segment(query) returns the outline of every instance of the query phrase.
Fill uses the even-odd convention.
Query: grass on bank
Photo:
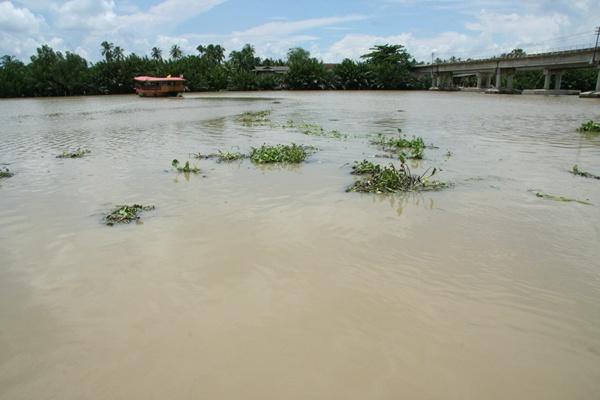
[[[403,161],[398,168],[392,164],[385,166],[375,164],[364,159],[362,162],[355,162],[352,173],[363,176],[346,189],[347,192],[382,193],[410,192],[440,190],[449,187],[448,183],[433,180],[431,179],[437,171],[437,167],[430,171],[429,169],[421,175],[412,174],[410,168]]]
[[[310,154],[314,151],[314,148],[308,146],[298,145],[293,143],[289,145],[268,145],[264,144],[260,147],[251,149],[249,156],[252,162],[260,164],[273,163],[300,163],[306,160]]]
[[[109,226],[113,226],[115,224],[127,224],[134,221],[139,222],[140,218],[139,214],[143,211],[148,211],[156,209],[153,205],[145,206],[137,204],[131,205],[119,205],[108,214],[105,218],[105,224]]]
[[[578,167],[578,165],[574,165],[570,171],[573,174],[577,176],[579,176],[589,178],[600,180],[600,176],[585,171],[581,171]]]
[[[0,178],[9,178],[13,176],[14,176],[14,172],[13,174],[8,168],[4,167],[5,168],[0,168]]]
[[[70,159],[77,158],[81,158],[88,154],[92,153],[91,152],[90,150],[78,148],[77,150],[71,152],[67,151],[65,151],[55,157],[60,158],[72,158]]]

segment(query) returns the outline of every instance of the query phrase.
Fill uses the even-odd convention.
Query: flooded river
[[[600,181],[570,175],[572,165],[600,175],[600,138],[584,137],[575,130],[583,121],[600,118],[600,102],[572,97],[498,96],[465,93],[383,92],[271,93],[188,95],[183,99],[141,99],[134,96],[0,100],[0,164],[16,174],[0,181],[0,399],[462,399],[600,399]],[[425,160],[409,163],[415,172],[440,167],[439,179],[454,185],[443,191],[390,196],[344,192],[353,181],[351,163],[365,158],[387,164],[367,138],[379,132],[393,134],[399,128],[438,147],[425,150]],[[255,166],[248,160],[230,163],[191,159],[203,172],[187,177],[172,170],[171,159],[188,160],[191,153],[225,150],[247,151],[255,145],[293,142],[313,145],[319,148],[302,166]],[[157,209],[143,214],[143,225],[103,226],[102,217],[117,204],[153,204]],[[350,135],[345,139],[309,136],[280,126],[288,120],[309,122]],[[236,114],[272,109],[269,126],[242,126],[236,120]],[[535,197],[536,191],[590,201],[591,205],[561,202]],[[83,159],[56,159],[57,154],[81,147],[92,151]]]

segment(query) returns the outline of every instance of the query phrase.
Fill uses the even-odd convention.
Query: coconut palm
[[[153,47],[151,50],[151,56],[154,60],[158,61],[162,60],[162,51],[161,49],[157,47]]]
[[[101,53],[105,58],[107,62],[108,62],[112,61],[113,57],[113,52],[114,44],[106,41],[101,42],[101,49],[102,47]]]
[[[170,51],[170,55],[172,59],[177,60],[181,58],[183,54],[181,48],[176,44],[175,44],[171,47]]]
[[[116,61],[122,61],[124,57],[124,51],[120,46],[116,46],[113,50],[113,56]]]

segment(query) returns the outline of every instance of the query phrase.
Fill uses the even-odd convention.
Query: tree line
[[[257,57],[253,46],[247,44],[242,49],[233,51],[226,57],[226,50],[218,44],[199,45],[196,49],[197,54],[184,55],[179,45],[173,45],[165,55],[159,47],[153,47],[148,55],[125,54],[124,48],[105,41],[100,44],[101,61],[92,63],[76,53],[56,51],[46,44],[38,48],[27,64],[9,55],[0,58],[0,97],[45,96],[59,96],[133,93],[133,77],[138,75],[175,76],[183,75],[187,80],[186,84],[191,91],[303,89],[428,89],[431,85],[430,76],[417,77],[410,72],[415,65],[419,65],[402,45],[378,45],[372,48],[357,61],[346,59],[330,68],[302,48],[290,49],[285,60]],[[564,74],[562,82],[563,88],[590,90],[595,87],[596,70],[573,70]],[[517,72],[513,86],[518,89],[542,87],[544,78],[541,71]],[[288,66],[288,74],[258,74],[252,70],[260,66]],[[503,56],[518,57],[526,55],[522,49],[517,49]],[[455,58],[435,62],[457,62],[462,60]]]
[[[179,45],[173,45],[167,55],[158,47],[151,48],[150,55],[125,54],[124,48],[105,41],[101,43],[100,49],[103,59],[93,64],[76,53],[56,51],[46,44],[38,48],[27,64],[9,55],[0,58],[0,97],[43,96],[59,96],[133,93],[133,77],[140,75],[167,76],[185,76],[190,91],[301,89],[419,89],[429,87],[429,79],[418,80],[410,72],[415,61],[402,45],[384,45],[376,46],[358,62],[347,59],[330,69],[321,61],[311,56],[307,50],[300,48],[289,49],[286,60],[256,57],[254,46],[247,44],[240,50],[231,51],[226,58],[226,51],[222,46],[211,44],[197,46],[197,54],[185,55]],[[289,66],[288,74],[258,74],[252,70],[260,66]]]

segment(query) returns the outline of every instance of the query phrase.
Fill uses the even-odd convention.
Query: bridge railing
[[[507,60],[519,58],[539,57],[548,55],[549,56],[588,50],[592,51],[594,47],[594,43],[584,43],[586,44],[581,44],[551,48],[546,48],[543,50],[534,50],[531,52],[521,55],[509,56],[510,53],[502,55],[497,54],[484,56],[472,57],[465,59],[445,60],[440,63],[432,63],[428,62],[424,64],[418,64],[417,66],[423,66],[455,64],[473,63],[480,62],[502,60]]]

